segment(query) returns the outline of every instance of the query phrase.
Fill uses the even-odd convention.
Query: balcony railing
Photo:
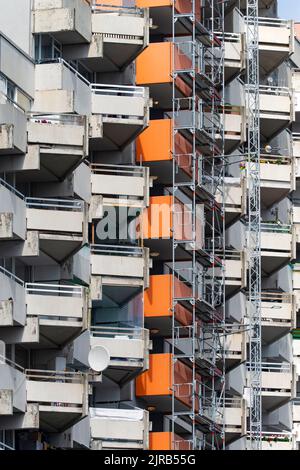
[[[261,223],[261,231],[263,232],[282,233],[286,233],[290,234],[292,226],[288,224],[272,223]]]
[[[144,251],[143,253],[143,248],[139,247],[124,246],[112,245],[108,245],[95,244],[91,245],[91,253],[96,255],[98,254],[110,256],[120,256],[139,257],[143,257]]]
[[[57,199],[33,198],[26,198],[26,206],[33,209],[54,210],[59,210],[77,212],[75,211],[81,212],[83,209],[83,202],[78,200]]]
[[[288,363],[274,363],[262,362],[261,364],[261,368],[262,372],[283,373],[287,373],[291,372],[291,365]],[[248,371],[252,370],[251,369],[251,365],[248,361],[246,364]]]
[[[107,13],[123,13],[143,16],[143,10],[135,6],[136,0],[123,0],[122,5],[111,5],[109,0],[104,4],[101,0],[90,0],[92,12],[96,14]]]
[[[47,295],[71,297],[82,297],[83,293],[83,287],[79,286],[62,285],[56,284],[31,283],[30,283],[25,283],[26,292],[31,295]]]
[[[109,95],[133,97],[141,97],[145,98],[145,87],[130,86],[118,85],[98,84],[90,84],[91,91],[95,94],[100,95]]]
[[[14,281],[23,287],[24,287],[25,284],[23,280],[18,277],[14,274],[12,273],[4,267],[0,265],[0,272],[2,273],[10,279]]]
[[[84,116],[75,115],[69,114],[43,114],[31,113],[27,113],[28,121],[36,123],[45,124],[69,125],[75,125],[82,126],[85,124],[85,120]]]

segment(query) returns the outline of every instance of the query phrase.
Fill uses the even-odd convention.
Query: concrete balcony
[[[296,179],[299,178],[300,178],[300,134],[298,133],[293,133],[292,136],[292,153],[294,158],[295,164],[295,175]]]
[[[24,196],[4,180],[0,179],[0,240],[7,240],[18,239],[24,240],[26,237],[26,204]]]
[[[263,141],[268,141],[273,138],[283,130],[289,126],[291,122],[295,120],[295,112],[292,93],[289,88],[285,87],[270,86],[260,85],[260,126],[262,138]]]
[[[293,161],[290,157],[286,157],[266,155],[261,155],[260,166],[261,196],[262,204],[267,208],[287,197],[290,192],[294,190],[296,181],[295,176],[295,168]],[[242,168],[242,174],[247,172],[248,166],[247,163],[244,171]]]
[[[39,245],[39,249],[57,262],[62,262],[78,250],[86,238],[86,230],[87,224],[84,205],[81,200],[54,199],[26,198],[27,214],[27,230],[30,231],[38,232]]]
[[[232,107],[227,106],[225,109],[224,114],[220,114],[220,120],[224,127],[224,137],[225,153],[230,154],[246,140],[246,126],[245,113],[244,108]],[[216,137],[218,140],[218,133]]]
[[[246,429],[246,420],[247,412],[244,400],[239,398],[225,398],[225,405],[224,420],[226,436],[226,440],[229,441],[233,439],[238,435],[244,434]]]
[[[2,337],[6,343],[11,344],[21,343],[30,345],[31,348],[40,347],[59,348],[78,335],[87,327],[87,323],[89,302],[86,289],[82,287],[67,284],[41,283],[25,283],[19,278],[0,266],[1,293],[0,312],[0,324]]]
[[[148,124],[149,120],[149,109],[151,102],[149,98],[149,93],[147,88],[141,87],[117,85],[97,84],[91,84],[91,110],[92,116],[90,120],[90,150],[110,151],[124,148],[138,136]]]
[[[149,256],[149,250],[146,248],[112,245],[98,244],[96,245],[91,245],[91,263],[92,285],[98,281],[103,285],[111,286],[115,285],[122,286],[147,286],[149,281],[149,269],[150,265]],[[95,295],[92,288],[92,299],[98,299]]]
[[[148,449],[149,443],[149,415],[146,410],[136,409],[91,408],[90,408],[91,449],[95,450],[104,450],[117,449],[121,450],[132,449]]]
[[[149,190],[150,186],[149,173],[149,169],[145,167],[135,166],[100,164],[91,164],[91,171],[92,195],[92,204],[90,216],[91,219],[102,217],[104,212],[104,207],[124,207],[141,209],[149,205]]]
[[[225,83],[232,81],[235,77],[239,75],[241,71],[245,68],[244,43],[244,36],[239,33],[231,33],[225,32],[224,34],[225,50],[225,54],[224,63],[225,69],[224,74]]]
[[[280,451],[284,450],[289,451],[293,450],[292,433],[288,432],[262,432],[262,450],[265,451],[269,450],[272,451]],[[250,437],[243,437],[239,439],[228,445],[227,450],[251,450],[251,444]]]
[[[224,350],[226,363],[226,367],[231,368],[241,362],[244,356],[245,344],[246,339],[244,333],[237,330],[236,331],[232,330],[232,332],[227,335],[225,341]]]
[[[27,311],[27,316],[34,317],[38,319],[39,332],[38,347],[50,348],[63,346],[80,334],[87,327],[89,303],[88,297],[86,289],[80,286],[73,286],[65,284],[55,284],[27,283],[25,286],[25,296]]]
[[[240,290],[247,285],[246,271],[245,266],[245,257],[244,252],[241,252],[233,250],[226,250],[225,269],[225,287],[226,297],[232,295]],[[217,267],[214,271],[214,276],[221,279],[221,270]],[[209,268],[209,272],[213,272]]]
[[[259,18],[259,58],[262,68],[261,73],[267,76],[289,57],[294,51],[294,28],[293,21],[289,21],[276,18]]]
[[[246,202],[244,184],[244,179],[231,177],[225,177],[224,181],[225,185],[224,199],[225,207],[225,218],[226,226],[229,226],[242,216],[245,212],[246,208]],[[217,202],[221,204],[223,198],[222,194],[218,193],[216,197]]]
[[[90,115],[91,111],[91,96],[90,83],[81,75],[67,62],[60,58],[56,58],[36,65],[35,84],[36,92],[32,112],[38,114],[69,114]]]
[[[34,0],[33,7],[33,34],[51,34],[58,42],[65,44],[72,44],[85,43],[91,41],[91,7],[88,1],[82,0],[75,0],[71,2],[67,0]]]
[[[31,114],[28,120],[27,128],[28,134],[28,143],[34,146],[38,146],[39,155],[40,169],[34,174],[30,173],[31,182],[36,178],[38,182],[43,181],[63,180],[78,164],[82,160],[88,155],[88,124],[87,119],[83,116],[62,114],[54,115],[47,115]]]
[[[0,155],[21,154],[26,152],[27,146],[26,123],[27,120],[25,111],[20,106],[13,102],[4,94],[0,93]]]
[[[278,270],[289,262],[293,256],[293,236],[292,227],[289,225],[284,225],[273,223],[261,223],[261,255],[262,271],[266,276]]]
[[[87,377],[81,373],[52,371],[44,370],[26,370],[26,383],[27,403],[36,403],[39,405],[40,429],[52,432],[61,432],[88,415],[88,386]]]
[[[147,370],[149,366],[149,351],[151,348],[151,343],[149,339],[149,330],[138,327],[124,327],[106,326],[105,323],[100,326],[92,326],[78,338],[74,342],[71,348],[70,357],[70,363],[73,367],[86,368],[90,368],[88,357],[90,350],[100,346],[107,350],[110,359],[107,367],[103,372],[104,375],[122,386],[144,370]]]
[[[293,375],[291,365],[287,362],[270,363],[262,362],[262,406],[264,411],[275,409],[285,404],[291,399],[293,384]],[[250,376],[249,363],[244,363],[229,371],[227,374],[226,382],[228,391],[232,394],[242,396],[247,392],[247,388],[249,385]]]
[[[83,62],[93,70],[99,72],[109,72],[121,70],[135,60],[135,59],[149,43],[149,30],[150,22],[148,9],[141,9],[127,6],[123,7],[121,2],[115,5],[109,0],[106,7],[104,2],[93,5],[92,13],[92,38],[90,46],[83,56]]]
[[[295,302],[293,296],[290,294],[278,292],[267,292],[263,291],[261,297],[261,318],[262,336],[263,342],[267,344],[272,343],[290,331],[295,326]]]
[[[24,413],[26,409],[26,377],[23,369],[5,357],[5,351],[4,351],[4,356],[0,355],[0,430],[1,428],[1,422],[4,416],[12,417],[14,413]]]

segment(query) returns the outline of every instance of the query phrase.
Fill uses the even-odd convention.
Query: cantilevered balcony
[[[91,205],[90,218],[93,219],[102,218],[105,207],[124,207],[141,209],[149,205],[149,190],[150,186],[149,173],[149,169],[141,166],[137,166],[101,164],[91,164],[92,201]]]
[[[233,33],[225,32],[224,35],[225,48],[224,67],[224,75],[225,83],[228,83],[241,73],[241,72],[245,67],[244,42],[244,36],[240,33]]]
[[[224,128],[224,138],[225,154],[230,154],[246,140],[246,128],[245,111],[243,107],[236,107],[226,106],[223,114],[220,115],[221,122]],[[217,134],[216,139],[220,139],[220,135]]]
[[[37,403],[39,406],[40,429],[49,432],[61,432],[87,416],[88,410],[88,385],[87,378],[84,374],[71,372],[65,372],[42,370],[26,370],[26,385],[27,403]]]
[[[33,5],[33,34],[50,34],[58,41],[64,44],[72,44],[85,43],[91,41],[91,7],[89,2],[85,0],[77,0],[70,2],[67,0],[57,0],[53,2],[52,0],[34,0]]]
[[[272,451],[280,451],[284,450],[289,451],[293,450],[293,438],[291,432],[262,432],[262,450],[265,451],[269,450]],[[252,450],[252,445],[251,441],[250,436],[246,437],[242,437],[239,439],[228,445],[227,450]]]
[[[291,225],[278,224],[270,222],[270,223],[263,222],[261,225],[261,253],[262,273],[266,276],[278,270],[289,262],[293,256],[293,234]]]
[[[263,410],[267,411],[278,407],[291,400],[293,376],[291,365],[287,362],[270,363],[266,362],[262,362],[262,383],[261,387],[262,403]],[[246,363],[238,366],[227,373],[227,389],[233,394],[242,396],[244,393],[244,387],[248,387],[250,382],[250,364]]]
[[[0,179],[0,240],[10,240],[15,239],[24,240],[26,236],[26,204],[24,196],[18,191],[4,180]]]
[[[25,110],[21,108],[21,106],[11,101],[7,96],[0,92],[0,154],[21,154],[26,152],[27,145],[26,132],[26,119],[27,121]]]
[[[260,85],[259,89],[260,93],[260,125],[262,140],[264,141],[268,141],[273,138],[283,130],[289,126],[291,122],[295,120],[295,113],[291,88],[275,86]]]
[[[148,285],[150,261],[149,260],[149,252],[147,248],[128,246],[99,244],[91,245],[91,264],[92,284],[98,282],[102,285],[112,286],[137,287]]]
[[[38,319],[39,332],[38,347],[50,348],[57,347],[64,345],[77,336],[87,327],[88,313],[89,303],[86,289],[80,286],[61,284],[25,283],[25,290],[26,294],[25,297],[28,317],[34,317]]]
[[[295,169],[295,175],[296,179],[299,178],[300,178],[300,134],[298,133],[293,133],[292,136],[292,150],[294,159]]]
[[[112,380],[116,383],[123,385],[127,382],[133,379],[136,375],[149,368],[149,350],[151,346],[149,338],[149,330],[139,327],[131,327],[114,326],[108,326],[104,323],[103,325],[91,326],[84,334],[74,341],[71,357],[71,362],[77,366],[89,367],[88,354],[91,349],[100,346],[107,349],[109,356],[109,362],[107,367],[103,372],[104,375]],[[120,322],[121,325],[127,322]]]
[[[9,344],[23,343],[33,347],[58,348],[77,336],[87,327],[88,310],[89,304],[86,288],[69,284],[49,283],[26,283],[4,268],[0,266],[1,293],[0,312],[0,323],[3,339]]]
[[[117,449],[121,450],[132,449],[148,449],[149,443],[149,415],[147,410],[137,409],[89,408],[90,415],[91,445],[92,450],[104,450]]]
[[[279,292],[269,292],[263,291],[261,297],[261,317],[262,337],[263,343],[268,344],[275,341],[289,332],[295,326],[295,302],[293,297],[291,294]]]
[[[0,430],[1,428],[1,423],[3,416],[7,416],[11,417],[14,413],[24,413],[26,409],[26,380],[24,370],[19,366],[2,355],[0,355]]]
[[[293,54],[294,50],[294,28],[293,21],[273,18],[262,17],[258,19],[259,31],[259,57],[261,73],[266,76],[268,75]]]
[[[246,201],[244,187],[244,179],[231,177],[225,177],[224,179],[225,187],[224,192],[225,214],[225,218],[226,226],[229,226],[242,216],[245,212],[246,208]],[[216,199],[221,205],[223,197],[221,193],[217,193]]]
[[[87,226],[85,212],[85,207],[82,201],[78,200],[56,199],[26,198],[27,213],[27,231],[38,232],[39,249],[57,262],[62,262],[79,249],[86,237],[85,231]]]
[[[143,87],[118,85],[96,84],[91,84],[91,111],[92,115],[90,119],[90,149],[93,150],[109,151],[123,148],[135,139],[143,130],[148,125],[150,101],[148,89]]]
[[[227,397],[225,399],[225,405],[224,420],[226,436],[226,441],[229,442],[234,439],[238,436],[245,433],[246,427],[246,423],[247,411],[244,400],[238,397],[233,398]]]
[[[278,202],[288,196],[291,191],[295,190],[295,167],[291,158],[284,156],[261,155],[260,166],[261,194],[261,199],[263,206],[267,208]],[[248,166],[246,163],[245,170],[242,169],[242,175],[246,173]]]
[[[33,105],[32,112],[36,114],[70,114],[89,115],[91,112],[91,95],[90,84],[78,71],[62,58],[58,58],[45,61],[36,65],[35,84],[35,100]]]
[[[245,253],[242,251],[227,249],[225,255],[225,286],[226,298],[227,296],[231,297],[232,295],[245,287],[247,283],[247,273],[245,267]],[[222,279],[222,273],[221,268],[218,267],[213,270],[211,268],[207,271],[217,279]]]
[[[28,143],[32,146],[38,146],[39,162],[40,168],[34,173],[30,171],[30,181],[55,181],[64,179],[88,154],[88,124],[87,119],[83,116],[64,114],[52,114],[48,115],[32,114],[29,117],[27,126],[28,136]]]

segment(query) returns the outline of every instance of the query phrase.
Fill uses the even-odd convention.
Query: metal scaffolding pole
[[[224,209],[224,131],[223,127],[224,97],[224,5],[214,0],[201,1],[193,0],[182,12],[182,3],[175,0],[173,4],[173,41],[172,68],[173,90],[172,129],[173,179],[172,190],[173,207],[172,220],[172,349],[172,434],[173,448],[177,449],[176,435],[183,427],[190,444],[190,449],[224,449],[225,357],[222,331],[225,321],[225,292],[224,269],[225,238]],[[189,379],[184,383],[178,382],[176,370],[179,363],[187,364],[190,373]],[[189,311],[189,323],[181,326],[176,316],[178,304]],[[178,134],[187,140],[189,152],[182,155],[180,146],[175,145]],[[176,288],[178,281],[183,282],[188,288],[190,293],[183,296]],[[178,91],[178,83],[184,83],[187,91],[184,97]],[[199,225],[199,213],[205,214]],[[221,195],[221,202],[216,203],[216,197]],[[216,38],[221,31],[221,39]],[[185,207],[181,214],[181,204]]]
[[[249,342],[249,386],[250,390],[249,405],[250,409],[249,422],[249,429],[251,449],[256,450],[261,449],[262,426],[261,379],[261,221],[260,216],[261,212],[260,193],[260,112],[259,79],[259,36],[258,13],[258,0],[247,0],[247,15],[246,19],[247,41],[247,65],[246,86],[248,121],[248,165],[247,170],[248,192],[248,228],[247,245],[249,264],[248,280],[249,298],[249,321],[250,325]]]

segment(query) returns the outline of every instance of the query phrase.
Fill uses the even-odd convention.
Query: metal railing
[[[13,451],[16,449],[2,442],[0,442],[0,451],[2,450],[9,451]]]
[[[146,92],[144,87],[134,86],[116,85],[104,84],[91,83],[90,88],[92,92],[97,95],[101,95],[134,97],[140,97],[145,98]]]
[[[81,298],[83,295],[83,286],[74,286],[58,284],[31,283],[26,283],[25,285],[26,293],[32,295],[50,295],[57,296],[72,297],[76,297]]]
[[[290,234],[291,232],[292,227],[290,224],[270,223],[262,222],[261,225],[261,232],[283,233],[287,233]]]
[[[37,65],[48,64],[53,64],[55,63],[62,64],[69,70],[77,77],[83,82],[87,85],[90,86],[90,82],[81,74],[69,63],[62,58],[60,57],[57,58],[43,59],[37,61]]]
[[[71,125],[83,126],[85,122],[85,118],[83,116],[68,114],[45,114],[31,113],[27,113],[28,121],[36,123],[47,124]]]
[[[145,168],[140,166],[119,165],[105,164],[97,164],[93,163],[89,165],[93,174],[107,174],[124,176],[133,177],[138,177],[145,178]]]
[[[126,256],[139,257],[143,257],[144,253],[144,252],[143,248],[139,247],[124,246],[114,245],[96,244],[92,244],[91,247],[91,253],[94,254],[100,254],[110,256]]]
[[[291,364],[289,363],[274,363],[262,362],[261,365],[262,372],[270,372],[283,373],[287,373],[291,372]],[[248,362],[246,362],[247,369],[250,370],[250,363]]]
[[[20,372],[24,373],[26,372],[24,368],[15,362],[0,354],[0,367],[2,363],[3,364],[6,364],[14,369],[18,370]]]
[[[30,369],[26,369],[25,372],[27,380],[36,381],[56,382],[69,383],[83,383],[85,376],[85,374],[78,372],[58,371],[48,370]]]
[[[11,192],[18,197],[23,200],[25,200],[25,196],[19,191],[4,180],[1,177],[0,179],[0,186],[2,186],[9,190]]]
[[[27,197],[26,200],[26,206],[29,208],[34,208],[48,210],[53,210],[76,211],[80,212],[83,211],[84,203],[79,200],[55,199],[37,198]]]
[[[23,280],[18,277],[14,274],[12,273],[4,267],[0,265],[0,272],[1,272],[6,276],[14,281],[23,287],[24,287],[25,284]]]
[[[144,16],[144,11],[136,6],[135,0],[123,0],[122,5],[111,5],[109,0],[105,3],[100,1],[95,0],[91,0],[91,4],[92,12],[96,14],[107,13],[122,13],[130,15],[135,15]]]
[[[124,338],[130,340],[145,340],[145,329],[140,327],[126,328],[117,327],[97,326],[91,326],[90,329],[91,335],[94,337],[105,338],[120,339]]]

